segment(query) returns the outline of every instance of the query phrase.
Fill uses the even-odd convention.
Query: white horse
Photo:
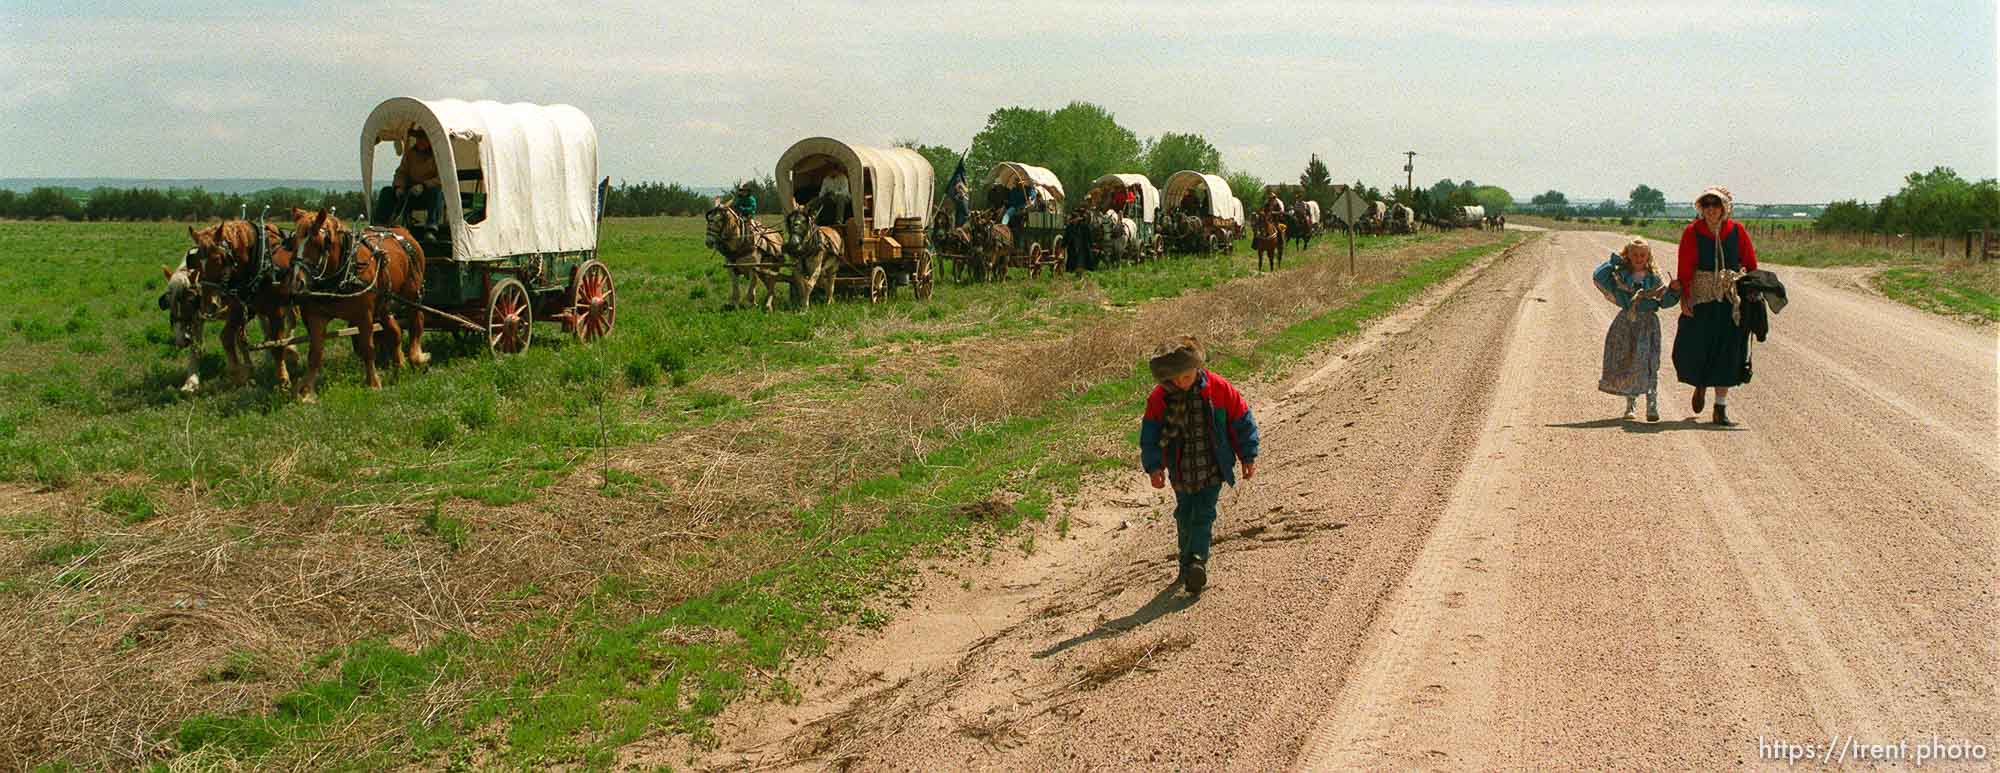
[[[174,346],[188,350],[188,370],[180,391],[193,394],[199,387],[200,344],[206,320],[218,317],[221,313],[221,304],[216,296],[200,287],[198,274],[184,263],[179,267],[165,270],[166,284],[165,290],[159,300],[159,307],[169,312]]]
[[[1136,222],[1115,212],[1102,212],[1095,220],[1096,229],[1095,242],[1092,246],[1111,265],[1126,262],[1137,262],[1139,254],[1138,231]]]

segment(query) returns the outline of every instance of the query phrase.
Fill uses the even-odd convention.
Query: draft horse
[[[358,234],[326,208],[315,211],[291,209],[296,226],[292,260],[287,285],[305,323],[309,344],[306,372],[294,390],[303,402],[313,402],[322,364],[328,323],[338,318],[360,329],[352,344],[370,389],[382,386],[376,363],[377,334],[371,332],[380,323],[380,341],[388,345],[395,367],[426,364],[431,357],[421,348],[425,314],[414,303],[423,296],[424,254],[406,228],[370,228]],[[411,324],[406,351],[400,342],[402,331],[391,304],[407,306]]]
[[[778,270],[784,265],[784,237],[779,231],[739,213],[722,199],[716,199],[704,216],[707,221],[705,243],[723,256],[730,274],[732,287],[731,309],[757,305],[756,294],[759,283],[765,288],[764,310],[771,310],[775,297],[775,286],[782,276]],[[740,288],[747,283],[747,293]]]
[[[173,270],[168,272],[169,296],[193,290],[211,317],[223,319],[221,341],[233,384],[241,387],[249,382],[251,352],[245,332],[251,316],[260,321],[266,344],[288,338],[297,316],[284,281],[292,263],[292,252],[285,246],[286,236],[274,224],[261,226],[244,220],[229,220],[208,229],[188,228],[194,246],[183,261],[188,275],[177,281]],[[277,384],[283,389],[292,386],[288,365],[297,366],[297,351],[290,345],[270,346]],[[176,343],[182,344],[185,314],[175,311]],[[192,391],[198,380],[192,369],[182,391]],[[164,296],[161,305],[184,309],[186,300],[172,304]],[[197,318],[193,337],[199,337],[199,322]],[[191,337],[184,345],[193,346]]]

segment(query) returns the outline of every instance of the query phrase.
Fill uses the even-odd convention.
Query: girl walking
[[[1624,419],[1634,420],[1637,396],[1646,397],[1646,421],[1659,422],[1657,391],[1661,344],[1659,309],[1679,302],[1679,294],[1670,283],[1657,276],[1650,247],[1643,238],[1635,238],[1618,253],[1614,253],[1593,272],[1593,282],[1605,298],[1621,309],[1610,325],[1603,343],[1602,373],[1598,387],[1600,391],[1625,397]]]

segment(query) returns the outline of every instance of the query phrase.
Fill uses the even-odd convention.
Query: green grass
[[[609,220],[599,246],[620,288],[619,329],[590,347],[566,340],[554,326],[540,325],[530,352],[498,360],[443,335],[431,337],[435,361],[425,372],[387,373],[381,392],[365,390],[350,351],[332,346],[319,404],[306,406],[271,390],[268,358],[256,360],[255,388],[230,387],[210,329],[201,366],[204,390],[192,399],[177,395],[186,355],[170,346],[167,319],[154,303],[163,286],[160,266],[177,260],[187,241],[184,224],[0,222],[0,240],[14,259],[1,279],[0,357],[0,452],[0,479],[61,488],[104,476],[142,474],[158,487],[184,489],[195,483],[219,506],[320,501],[341,504],[397,503],[415,488],[495,504],[526,501],[591,454],[600,442],[597,408],[601,395],[609,446],[630,445],[740,414],[734,399],[685,388],[706,376],[757,370],[799,370],[846,361],[855,347],[881,343],[944,343],[974,335],[1010,335],[1086,321],[1105,312],[1095,304],[1071,301],[1074,280],[1014,280],[994,285],[941,286],[928,304],[904,299],[877,307],[848,300],[802,312],[722,311],[730,283],[718,256],[702,247],[699,218]],[[1215,285],[1248,273],[1255,257],[1241,248],[1232,259],[1179,259],[1090,275],[1116,304],[1130,304]],[[887,340],[871,341],[855,331],[889,321],[910,323]],[[1395,242],[1371,237],[1364,248]],[[290,456],[298,465],[272,465]]]
[[[1876,287],[1889,297],[1919,308],[1946,314],[1978,318],[1990,322],[2000,322],[2000,288],[1996,288],[1995,273],[1991,267],[1966,268],[1907,266],[1886,269],[1873,278]]]
[[[1128,434],[1132,408],[1152,382],[1136,365],[1132,372],[1051,404],[1033,415],[1017,415],[938,442],[931,451],[881,475],[856,482],[797,512],[786,530],[725,535],[711,549],[725,553],[761,544],[797,545],[789,561],[691,598],[661,603],[663,592],[617,575],[602,577],[595,592],[572,609],[540,616],[486,642],[453,637],[413,652],[371,642],[332,651],[313,666],[314,680],[278,699],[269,711],[189,718],[175,732],[182,754],[199,750],[255,761],[328,740],[349,726],[371,727],[372,745],[333,757],[343,768],[362,769],[440,757],[462,760],[487,728],[498,728],[503,739],[488,764],[512,767],[609,766],[619,747],[660,729],[703,737],[716,713],[750,694],[762,675],[778,674],[768,693],[781,697],[789,692],[781,675],[792,658],[823,648],[826,632],[845,625],[880,627],[890,619],[873,601],[907,577],[911,556],[928,554],[981,535],[991,545],[1023,523],[1045,521],[1055,497],[1075,495],[1086,472],[1126,466],[1129,460],[1093,458],[1082,451],[1092,433]],[[1366,288],[1355,303],[1285,328],[1253,349],[1260,359],[1294,356],[1356,328],[1517,237],[1455,252],[1412,265],[1395,279]],[[464,708],[431,723],[409,699],[419,685],[457,680],[471,684]],[[1024,495],[995,517],[982,505],[1006,490]],[[1017,543],[1024,552],[1035,549],[1032,531]],[[1223,358],[1218,367],[1247,366],[1247,360]],[[508,593],[524,597],[541,592],[530,585]],[[880,514],[857,523],[856,511]]]

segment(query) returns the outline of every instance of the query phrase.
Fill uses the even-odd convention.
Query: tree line
[[[1854,199],[1831,202],[1815,222],[1815,228],[1824,231],[1863,232],[1932,235],[1954,235],[2000,225],[2000,182],[1993,178],[1973,182],[1962,177],[1952,168],[1939,166],[1928,172],[1913,172],[1906,177],[1903,188],[1872,205]]]
[[[275,213],[294,207],[313,209],[323,206],[337,207],[340,212],[360,212],[363,195],[357,191],[328,191],[297,188],[271,188],[247,194],[218,194],[199,189],[114,188],[102,187],[84,190],[55,187],[37,187],[24,194],[0,189],[0,219],[56,219],[74,221],[184,221],[197,222],[237,217],[244,212],[253,218],[267,206]]]

